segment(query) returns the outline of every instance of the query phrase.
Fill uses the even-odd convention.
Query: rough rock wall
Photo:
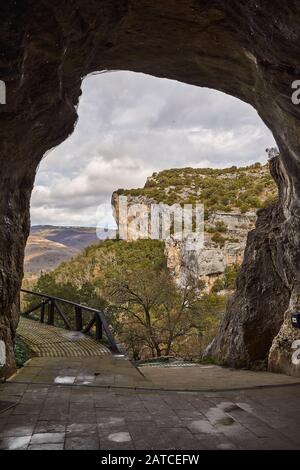
[[[204,282],[207,293],[209,293],[215,281],[223,275],[227,267],[235,264],[240,265],[243,259],[248,231],[254,227],[257,214],[250,212],[246,214],[214,212],[210,214],[208,219],[204,224],[204,235],[203,244],[195,243],[191,247],[189,238],[179,239],[174,236],[172,228],[166,238],[162,237],[162,218],[158,223],[160,230],[159,236],[164,240],[166,258],[168,267],[173,274],[179,285],[185,285],[187,280],[191,276]],[[120,197],[117,191],[112,194],[111,203],[114,217],[118,227],[120,237],[125,237],[127,241],[136,240],[142,238],[153,238],[152,230],[153,214],[151,209],[153,204],[158,208],[161,218],[165,217],[166,227],[171,221],[170,212],[173,207],[155,201],[145,196],[135,196],[128,194]],[[221,222],[227,226],[226,235],[228,239],[222,247],[211,239],[216,230],[214,224]],[[215,229],[211,234],[206,230],[210,228]],[[126,206],[121,203],[126,198]]]
[[[208,294],[211,290],[215,281],[223,276],[227,267],[235,264],[240,265],[242,261],[245,247],[245,243],[225,243],[224,247],[213,246],[208,242],[201,248],[193,250],[188,250],[184,241],[179,241],[172,238],[165,240],[165,252],[168,267],[177,281],[179,285],[185,285],[186,281],[190,275],[195,278],[199,279],[205,283],[204,289]]]
[[[173,273],[180,284],[184,284],[190,274],[202,280],[205,284],[206,293],[210,293],[215,281],[223,276],[227,267],[234,265],[241,265],[243,259],[247,236],[249,231],[254,228],[256,220],[256,212],[250,212],[245,214],[237,213],[225,213],[218,211],[210,214],[207,221],[204,224],[204,246],[191,250],[187,249],[185,241],[178,241],[171,238],[165,241],[165,251],[169,268]],[[209,228],[213,228],[218,221],[226,225],[225,242],[223,247],[212,240],[212,234],[208,232]]]
[[[299,126],[300,108],[291,103],[291,83],[300,77],[300,0],[231,0],[167,0],[161,3],[150,0],[45,0],[39,3],[33,0],[7,1],[0,4],[1,21],[0,44],[3,52],[0,57],[1,80],[5,81],[7,89],[7,105],[0,105],[0,136],[1,188],[0,221],[1,225],[0,248],[0,339],[6,342],[8,367],[13,366],[12,344],[17,320],[18,292],[22,276],[22,255],[28,231],[30,191],[38,163],[47,151],[64,140],[74,128],[82,78],[93,71],[124,69],[177,80],[196,85],[218,89],[252,104],[272,131],[280,149],[285,170],[289,177],[289,196],[282,207],[283,214],[272,210],[268,220],[283,217],[275,235],[278,255],[268,267],[276,280],[279,272],[292,293],[291,304],[296,304],[300,295],[299,237],[300,193],[300,133]],[[227,337],[228,352],[223,348],[224,355],[234,363],[233,346]],[[257,304],[264,294],[257,285]],[[277,286],[276,281],[272,288],[275,296]],[[261,236],[269,236],[267,227]],[[231,336],[231,341],[241,341]],[[270,311],[264,313],[267,320]],[[257,276],[256,286],[261,279]]]
[[[243,262],[237,282],[236,291],[228,306],[218,334],[208,352],[211,355],[215,356],[220,363],[236,367],[266,367],[270,348],[282,325],[284,313],[288,307],[292,286],[289,281],[286,260],[284,253],[283,228],[287,222],[284,214],[283,205],[287,195],[286,190],[288,183],[280,158],[275,158],[270,163],[271,172],[279,186],[280,202],[258,212],[256,228],[249,233]],[[286,342],[292,330],[290,318],[287,318],[287,330],[285,336]],[[289,361],[291,364],[291,344],[289,340],[289,354]],[[273,349],[277,341],[275,339]],[[277,348],[277,354],[281,354]],[[273,366],[273,370],[279,370]]]

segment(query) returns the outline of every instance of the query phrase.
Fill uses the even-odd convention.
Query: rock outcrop
[[[268,367],[275,371],[295,372],[291,362],[292,348],[292,340],[300,335],[292,327],[289,313],[284,314],[288,308],[293,287],[290,283],[288,268],[288,260],[289,254],[285,252],[282,236],[286,230],[285,238],[289,236],[289,223],[286,219],[284,208],[288,194],[285,189],[289,186],[282,162],[279,157],[270,162],[271,172],[279,186],[280,202],[276,203],[265,209],[259,211],[255,229],[249,233],[244,259],[238,278],[236,291],[228,306],[218,334],[208,352],[216,358],[219,363],[236,367]],[[287,319],[282,327],[284,315]],[[288,355],[282,362],[282,355]],[[269,349],[271,348],[270,357],[268,362]],[[281,328],[285,333],[279,333]]]
[[[246,298],[239,297],[241,312],[238,316],[235,310],[229,310],[223,328],[223,341],[219,337],[220,357],[234,365],[245,365],[262,358],[279,323],[267,333],[274,314],[268,305],[262,310],[266,297],[274,300],[275,318],[282,319],[287,301],[292,309],[298,304],[300,297],[300,226],[300,132],[299,128],[300,108],[291,101],[292,83],[300,77],[300,4],[298,0],[257,0],[253,1],[193,0],[154,2],[150,0],[45,0],[41,2],[8,0],[0,5],[2,24],[0,35],[2,53],[0,59],[0,79],[6,83],[6,104],[0,104],[0,160],[1,164],[0,183],[0,340],[6,343],[6,368],[14,367],[13,344],[18,317],[18,299],[23,270],[23,254],[29,230],[29,200],[38,163],[48,150],[60,143],[72,132],[77,119],[77,108],[83,76],[96,71],[125,69],[178,80],[198,86],[210,87],[232,95],[252,105],[273,133],[281,154],[281,171],[284,175],[280,206],[271,208],[260,215],[255,233],[250,234],[243,272],[239,281],[239,290],[246,293],[251,278],[251,295]],[[282,344],[290,342],[291,334],[300,337],[297,332],[291,332],[287,317],[281,336],[271,349],[270,364],[276,370],[281,370],[281,362],[286,362]],[[247,324],[252,324],[246,335],[235,323]],[[227,323],[236,334],[229,334]],[[287,372],[296,373],[294,369],[284,368]],[[250,353],[255,350],[261,351],[260,355]],[[265,284],[264,272],[269,282]],[[245,270],[248,265],[249,277]]]
[[[227,268],[234,265],[240,265],[243,259],[245,243],[226,243],[223,248],[214,245],[208,242],[203,248],[192,250],[187,249],[185,241],[178,241],[171,237],[165,241],[165,252],[168,267],[177,281],[179,285],[185,285],[190,275],[204,283],[204,290],[209,294],[216,281],[222,278]]]
[[[227,267],[241,264],[243,257],[248,231],[254,227],[256,219],[255,212],[246,214],[213,212],[204,224],[204,230],[213,228],[213,233],[219,233],[215,230],[216,224],[221,223],[228,239],[224,238],[224,244],[220,245],[213,240],[212,233],[204,231],[204,245],[195,243],[191,250],[189,239],[178,240],[170,228],[170,235],[166,238],[162,237],[165,245],[165,253],[168,267],[173,274],[177,282],[181,285],[185,284],[190,275],[204,282],[207,293],[209,293],[216,280],[223,276]],[[114,192],[111,200],[114,217],[119,228],[119,234],[124,233],[127,241],[135,240],[141,238],[152,238],[151,208],[154,203],[162,216],[168,214],[168,210],[173,208],[143,196],[131,196],[128,190],[126,197],[126,208],[120,208],[119,192]]]
[[[229,266],[238,266],[242,263],[248,232],[254,228],[256,220],[256,208],[265,204],[267,200],[277,197],[277,188],[270,174],[268,164],[262,165],[257,163],[248,167],[216,169],[206,168],[202,169],[184,168],[170,169],[155,173],[148,178],[143,188],[127,189],[119,189],[113,193],[111,201],[114,215],[121,237],[129,241],[141,238],[153,238],[152,228],[154,219],[157,215],[156,208],[160,215],[158,223],[160,227],[159,236],[165,243],[165,252],[168,266],[179,285],[184,285],[191,275],[203,282],[208,294],[218,279],[220,282]],[[206,217],[203,226],[204,232],[203,243],[195,243],[191,246],[190,241],[180,230],[184,226],[179,226],[180,236],[174,235],[174,216],[183,220],[182,208],[188,203],[195,209],[197,203],[202,203]],[[170,232],[162,234],[163,228],[169,224]],[[194,232],[196,241],[201,241],[201,235]]]
[[[217,223],[222,223],[226,230],[226,234],[227,239],[222,246],[212,240],[211,233],[205,232],[204,236],[204,246],[190,250],[184,241],[178,241],[172,237],[165,241],[165,250],[168,267],[182,286],[186,281],[190,274],[204,282],[206,292],[209,293],[217,280],[222,278],[228,267],[235,266],[240,266],[243,260],[247,236],[249,231],[254,228],[256,220],[256,212],[246,214],[232,213],[212,212],[204,226],[205,231],[211,227],[215,227]]]

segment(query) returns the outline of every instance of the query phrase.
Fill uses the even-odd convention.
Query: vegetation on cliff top
[[[116,193],[134,197],[145,197],[151,200],[171,205],[175,203],[188,204],[203,203],[207,214],[216,211],[230,212],[236,210],[244,212],[264,207],[277,198],[276,185],[269,172],[268,165],[255,164],[245,167],[233,167],[222,169],[201,168],[197,169],[189,168],[170,169],[155,173],[147,180],[144,188],[132,189],[119,189]]]

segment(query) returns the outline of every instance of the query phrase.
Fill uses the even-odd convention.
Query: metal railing
[[[21,312],[21,315],[28,316],[34,312],[40,310],[40,322],[45,324],[45,318],[48,325],[55,325],[55,312],[60,317],[63,322],[65,328],[69,330],[75,329],[74,330],[85,334],[90,333],[92,328],[95,326],[95,337],[98,342],[102,341],[103,337],[103,330],[105,334],[111,349],[115,353],[121,354],[119,347],[115,340],[105,316],[104,312],[100,310],[73,302],[68,300],[46,294],[25,289],[21,289],[21,292],[35,296],[36,296],[42,299],[39,303],[32,306],[23,312]],[[72,325],[64,311],[63,304],[70,306],[73,308],[75,324],[75,328],[72,328]],[[83,316],[85,313],[93,314],[85,327],[84,325]]]

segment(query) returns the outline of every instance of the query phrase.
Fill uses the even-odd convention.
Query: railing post
[[[63,310],[55,299],[54,301],[53,299],[54,309],[55,307],[58,313],[62,319],[65,325],[66,329],[71,329],[71,326]]]
[[[76,331],[82,331],[83,327],[82,316],[82,311],[81,307],[77,306],[75,306],[75,325]]]
[[[95,314],[96,328],[96,340],[101,342],[103,334],[102,329],[102,322],[99,314],[97,313]]]
[[[45,313],[45,307],[46,303],[44,300],[41,306],[41,310],[40,321],[42,323],[44,323]]]
[[[52,299],[50,299],[48,305],[48,324],[50,325],[54,325],[54,303]]]

